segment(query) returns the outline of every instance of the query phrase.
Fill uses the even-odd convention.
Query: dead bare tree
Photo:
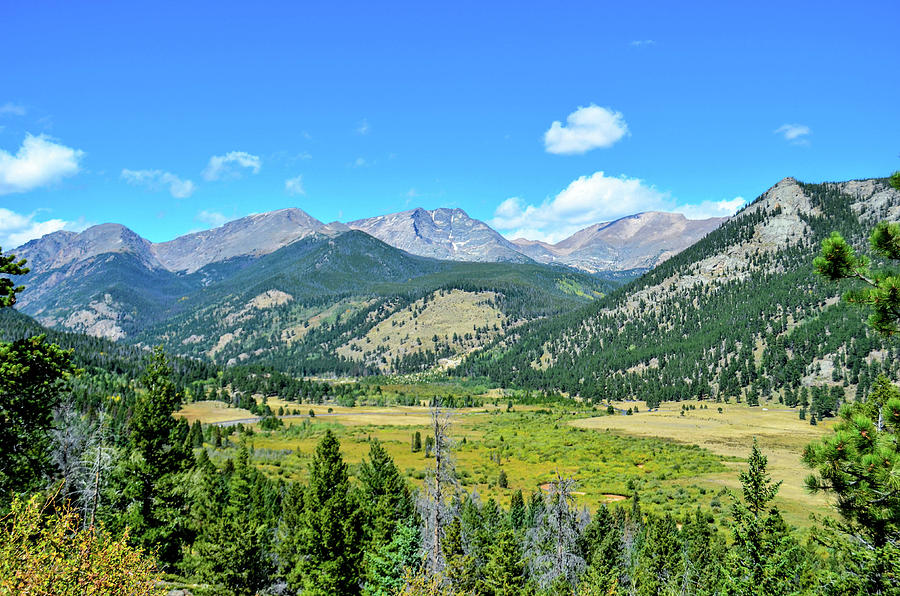
[[[115,456],[115,449],[110,446],[108,439],[108,425],[105,413],[101,412],[100,416],[90,435],[90,439],[82,459],[82,483],[79,489],[79,500],[83,515],[83,523],[85,528],[94,526],[96,512],[100,506],[102,491],[108,474],[113,468]]]
[[[63,481],[61,489],[61,496],[66,500],[74,500],[81,482],[80,475],[82,471],[82,458],[89,439],[90,426],[80,413],[76,409],[70,399],[65,399],[54,412],[54,425],[51,431],[51,436],[53,447],[51,453],[51,460],[59,470]]]
[[[431,577],[440,575],[444,569],[445,559],[442,550],[442,542],[446,526],[454,517],[452,502],[459,489],[459,485],[452,456],[449,430],[451,423],[451,413],[442,409],[439,402],[435,401],[431,410],[431,426],[434,442],[433,446],[434,466],[427,469],[425,483],[417,501],[417,507],[423,522],[422,531],[422,544],[425,555],[425,573]]]
[[[62,492],[63,498],[71,502],[80,512],[84,527],[93,526],[96,512],[100,504],[102,489],[108,473],[112,468],[115,450],[108,443],[108,426],[105,413],[101,412],[97,421],[92,424],[76,409],[70,400],[66,400],[55,412],[54,428],[51,432],[53,443],[51,458],[58,468],[63,479]]]
[[[579,547],[580,538],[588,519],[574,508],[574,497],[575,481],[570,478],[562,478],[557,472],[557,477],[550,485],[544,508],[540,513],[533,528],[527,533],[527,556],[531,575],[537,582],[540,589],[548,589],[561,577],[573,588],[586,564]]]

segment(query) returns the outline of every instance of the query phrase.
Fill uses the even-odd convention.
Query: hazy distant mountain
[[[679,213],[645,212],[608,222],[598,223],[583,229],[554,245],[520,238],[513,241],[518,250],[541,263],[559,263],[592,272],[650,269],[693,244],[707,234],[721,225],[728,218],[711,218],[700,220],[691,220]]]
[[[149,268],[162,268],[163,266],[153,253],[153,245],[129,229],[119,224],[107,223],[91,227],[80,233],[65,231],[58,231],[28,242],[12,251],[19,257],[28,259],[28,265],[34,275],[90,259],[99,255],[109,253],[130,253]]]
[[[18,257],[27,259],[31,271],[21,282],[27,287],[18,300],[19,308],[45,324],[115,339],[124,337],[161,316],[170,303],[195,289],[232,274],[253,260],[313,234],[332,234],[333,229],[298,209],[285,209],[246,217],[211,230],[186,235],[164,243],[153,244],[122,225],[110,223],[94,226],[80,233],[59,231],[31,241],[11,251]],[[216,270],[187,276],[216,264]]]
[[[259,214],[255,214],[227,223],[220,227],[179,237],[173,240],[153,245],[152,251],[168,270],[192,273],[211,263],[221,262],[235,257],[244,256],[256,257],[268,254],[299,239],[315,233],[328,232],[326,225],[296,207]]]
[[[530,262],[529,258],[522,254],[518,248],[482,221],[471,218],[461,209],[440,208],[432,210],[418,209],[353,221],[348,224],[351,228],[363,231],[395,247],[413,254],[447,260],[485,262]]]

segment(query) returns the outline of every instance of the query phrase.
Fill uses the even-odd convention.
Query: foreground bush
[[[158,578],[153,560],[140,550],[127,545],[127,534],[115,540],[97,528],[82,529],[79,517],[68,504],[60,505],[51,499],[46,501],[36,495],[25,501],[18,499],[13,501],[10,512],[0,523],[0,595],[15,594],[74,596],[124,595],[139,596],[163,593],[154,586]]]

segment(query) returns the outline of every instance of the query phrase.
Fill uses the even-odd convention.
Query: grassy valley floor
[[[578,482],[579,504],[594,509],[600,504],[625,501],[638,490],[643,508],[683,516],[700,504],[725,524],[732,502],[728,492],[739,489],[738,475],[755,436],[769,460],[769,469],[774,479],[784,481],[776,502],[789,522],[801,528],[810,525],[809,512],[828,514],[826,500],[806,493],[802,482],[808,471],[799,460],[804,446],[828,430],[828,422],[813,426],[798,418],[798,411],[774,405],[751,408],[741,404],[712,404],[699,410],[700,402],[684,402],[697,408],[681,415],[681,404],[668,403],[655,412],[641,411],[633,416],[611,415],[578,407],[515,405],[511,411],[495,396],[483,396],[498,403],[454,410],[451,433],[460,485],[467,491],[476,491],[484,501],[490,498],[507,505],[514,490],[521,489],[526,496],[538,490],[558,474],[572,476]],[[229,407],[221,402],[207,401],[188,404],[178,413],[190,420],[226,425],[241,421],[253,434],[233,433],[222,449],[209,449],[214,460],[230,457],[241,440],[253,447],[253,462],[272,477],[296,480],[305,478],[315,445],[327,427],[339,436],[343,453],[352,473],[368,452],[371,438],[381,441],[412,484],[419,487],[431,462],[422,451],[412,452],[412,436],[419,431],[423,445],[429,433],[430,410],[422,406],[350,407],[298,404],[269,397],[268,406],[297,414],[283,417],[284,429],[261,432],[248,411]],[[501,487],[501,470],[506,474],[507,486]],[[615,406],[625,409],[636,404],[620,403]]]

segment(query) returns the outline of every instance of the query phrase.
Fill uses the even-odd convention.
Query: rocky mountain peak
[[[531,260],[519,252],[518,248],[483,222],[472,218],[460,208],[441,208],[430,210],[416,208],[408,211],[353,221],[348,224],[350,228],[365,232],[393,246],[414,254],[440,259],[483,262],[500,261],[526,262]]]
[[[160,243],[153,246],[153,252],[167,269],[191,273],[209,264],[243,256],[258,257],[272,252],[297,240],[327,229],[323,223],[297,208],[288,208],[265,213],[255,214],[229,222],[220,227],[179,237],[171,241]]]
[[[66,266],[71,263],[86,260],[105,253],[133,253],[146,265],[151,268],[163,267],[153,254],[151,243],[123,225],[111,223],[107,223],[90,227],[80,233],[59,231],[29,242],[15,250],[16,255],[28,260],[32,275]]]

